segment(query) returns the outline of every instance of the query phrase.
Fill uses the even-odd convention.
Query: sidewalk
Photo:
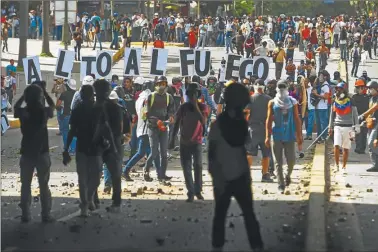
[[[328,218],[327,231],[329,249],[333,251],[377,251],[378,245],[378,240],[376,235],[378,232],[378,226],[376,222],[378,221],[378,210],[377,206],[378,200],[378,172],[365,172],[371,165],[368,154],[357,154],[353,151],[355,146],[353,142],[345,175],[344,173],[335,171],[332,146],[328,149],[331,158],[328,159],[330,167],[329,171],[330,187],[330,191],[328,207]]]

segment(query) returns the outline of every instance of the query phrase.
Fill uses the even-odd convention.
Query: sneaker
[[[149,173],[145,173],[144,176],[144,180],[147,182],[151,182],[154,180],[150,177]]]
[[[164,178],[165,181],[170,181],[172,178],[172,176],[167,176],[167,174]]]
[[[276,174],[275,176],[274,171],[270,171],[269,173],[271,178],[274,179],[276,178]]]
[[[112,206],[107,207],[106,210],[107,212],[112,213],[120,213],[120,206],[110,205]]]
[[[185,201],[188,203],[192,203],[194,200],[194,196],[188,196],[188,199]]]
[[[283,194],[285,190],[285,186],[284,185],[280,185],[279,187],[278,185],[278,191]]]
[[[285,185],[288,186],[291,184],[291,179],[289,175],[286,175],[285,178]]]
[[[133,182],[134,180],[130,177],[129,173],[125,173],[127,174],[122,174],[121,176],[125,181],[129,182]]]
[[[105,186],[103,192],[107,194],[110,194],[112,189],[112,187],[110,186]]]
[[[269,183],[273,182],[273,180],[270,176],[270,173],[265,173],[267,174],[263,174],[262,177],[261,182],[265,183]]]
[[[55,222],[55,220],[49,213],[48,215],[42,216],[42,222],[45,223],[50,223]]]
[[[368,172],[378,172],[378,168],[374,167],[372,167],[366,170]]]
[[[88,208],[81,208],[80,211],[80,217],[84,217],[85,218],[89,216]]]
[[[90,211],[94,211],[99,208],[99,205],[97,205],[93,202],[89,202],[88,205],[88,210]]]
[[[196,194],[196,198],[199,200],[204,200],[204,198],[202,194],[200,193],[198,194]]]

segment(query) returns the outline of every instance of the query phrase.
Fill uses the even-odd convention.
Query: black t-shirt
[[[73,32],[73,38],[77,43],[79,46],[82,42],[81,33],[79,32],[75,32],[77,31]]]
[[[70,89],[64,92],[63,92],[59,98],[64,104],[63,113],[63,115],[70,115],[71,111],[71,105],[74,95],[76,91]]]
[[[182,88],[177,90],[174,86],[169,86],[167,92],[172,95],[174,102],[175,107],[175,111],[177,111],[179,108],[181,104],[181,100],[183,96]]]
[[[45,153],[49,153],[49,147],[48,136],[47,123],[48,119],[53,117],[53,109],[49,107],[35,108],[31,108],[26,107],[22,108],[15,108],[14,115],[15,118],[19,118],[21,126],[22,139],[21,142],[21,149],[20,153],[23,155],[34,158],[39,155]]]
[[[121,125],[123,121],[123,114],[122,109],[119,105],[114,103],[110,101],[105,101],[105,108],[108,116],[109,124],[112,130],[114,138],[120,137],[124,134],[122,134],[123,128],[122,130]],[[103,106],[104,105],[96,103],[98,104],[95,104],[95,114],[97,118],[97,120],[103,120]]]
[[[95,156],[99,154],[99,150],[98,146],[94,145],[92,140],[95,132],[97,123],[95,114],[95,110],[93,104],[80,103],[72,112],[70,119],[70,127],[74,134],[77,138],[77,148],[76,146],[78,152],[83,153],[90,156]]]

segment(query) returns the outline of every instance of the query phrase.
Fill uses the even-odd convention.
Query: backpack
[[[219,28],[220,30],[224,30],[225,29],[225,25],[223,21],[220,21],[219,24]]]
[[[145,102],[144,100],[143,105],[140,112],[142,116],[142,120],[146,121],[147,119],[147,99],[145,99]],[[155,93],[157,92],[153,92],[151,95],[150,106],[151,108],[154,103],[155,97]],[[169,104],[169,96],[170,95],[166,94],[167,100],[167,107]]]

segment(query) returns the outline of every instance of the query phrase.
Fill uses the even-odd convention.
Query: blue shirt
[[[13,65],[8,65],[6,68],[6,72],[7,76],[10,76],[11,71],[12,72],[16,72],[16,67]]]
[[[291,107],[286,108],[288,109],[283,109],[276,104],[276,102],[273,103],[274,122],[272,130],[272,136],[274,141],[291,142],[296,141],[295,131],[294,114],[294,103],[293,99],[295,98],[288,97],[289,101],[284,102],[287,103],[291,103]]]
[[[35,16],[31,16],[30,19],[30,27],[36,27],[37,25],[37,20]]]

